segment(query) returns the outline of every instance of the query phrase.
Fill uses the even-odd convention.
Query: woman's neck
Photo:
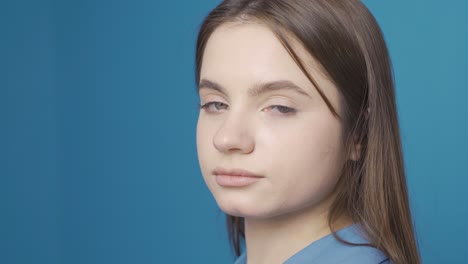
[[[245,232],[247,256],[248,264],[284,263],[290,257],[311,243],[331,233],[327,220],[328,214],[329,204],[326,201],[322,206],[308,208],[272,219],[245,219]],[[335,222],[335,227],[338,229],[348,226],[352,223],[348,218],[344,217]]]

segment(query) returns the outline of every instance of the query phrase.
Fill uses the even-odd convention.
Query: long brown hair
[[[344,243],[355,245],[339,238],[333,225],[338,218],[345,213],[362,226],[371,244],[365,244],[379,249],[385,253],[394,264],[419,264],[420,260],[415,238],[408,197],[396,107],[393,76],[389,54],[381,31],[374,17],[359,0],[225,0],[209,13],[201,25],[196,48],[196,82],[198,86],[203,55],[207,41],[216,28],[225,23],[246,21],[263,23],[271,29],[300,68],[314,85],[332,113],[343,122],[346,147],[348,151],[359,142],[361,146],[361,155],[357,161],[347,161],[334,191],[336,195],[330,210],[328,222],[334,236]],[[334,83],[342,95],[343,116],[340,116],[332,106],[291,45],[292,38],[302,44],[311,56],[318,62]],[[241,250],[241,240],[245,239],[243,218],[227,215],[227,226],[230,241],[238,257]]]

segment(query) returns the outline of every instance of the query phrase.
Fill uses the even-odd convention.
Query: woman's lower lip
[[[242,176],[222,175],[215,175],[217,184],[224,187],[241,187],[246,186],[252,184],[261,179],[261,177],[250,177]]]

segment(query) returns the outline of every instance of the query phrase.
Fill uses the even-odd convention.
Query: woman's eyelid
[[[289,108],[296,109],[300,102],[297,98],[293,98],[290,96],[279,94],[271,94],[269,95],[263,96],[256,98],[247,98],[241,100],[249,100],[252,102],[241,102],[243,105],[243,107],[250,105],[252,106],[256,105],[263,110],[267,108],[271,108],[275,106],[284,107]],[[200,100],[201,104],[214,103],[218,105],[222,104],[224,108],[225,107],[231,108],[231,103],[228,99],[216,92],[206,93],[200,94]]]
[[[283,97],[284,98],[276,98],[269,99],[260,103],[259,106],[262,108],[266,108],[276,106],[291,108],[296,108],[295,105],[298,104],[289,99],[287,99]],[[203,102],[202,104],[212,103],[216,103],[221,104],[228,106],[229,104],[227,101],[222,98],[218,96],[213,96],[215,97],[204,98],[199,101]]]
[[[261,102],[270,102],[270,100],[279,100],[289,102],[290,104],[294,104],[294,102],[298,100],[291,98],[295,96],[291,96],[276,94],[271,94],[269,95],[261,96],[257,98],[247,98],[244,100],[250,100],[255,101],[259,100]],[[200,100],[207,101],[212,101],[229,102],[228,98],[224,98],[226,97],[218,92],[214,91],[215,92],[204,93],[200,93],[199,96]]]
[[[280,96],[282,97],[273,97],[268,100],[267,100],[265,104],[268,106],[279,106],[291,108],[297,108],[295,107],[299,104],[293,100],[288,98],[289,97]]]
[[[226,100],[222,97],[218,95],[212,94],[207,94],[209,95],[200,96],[200,102],[204,102],[202,103],[204,104],[212,102],[218,102],[222,103],[227,104],[227,100]]]

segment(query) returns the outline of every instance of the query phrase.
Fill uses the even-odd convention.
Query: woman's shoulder
[[[380,250],[374,247],[366,245],[349,245],[341,242],[334,237],[332,233],[310,244],[287,260],[285,264],[319,263],[336,264],[334,263],[347,264],[391,264],[391,263],[387,256]],[[354,224],[347,227],[340,229],[336,233],[340,238],[348,242],[359,244],[366,244],[370,243],[365,237],[363,230],[359,224]]]
[[[367,246],[356,246],[345,244],[339,241],[331,234],[313,242],[289,258],[284,264],[304,264],[308,263],[347,264],[392,264],[388,257],[381,251],[375,247]],[[357,223],[336,231],[337,235],[344,240],[353,243],[365,244],[370,242],[365,237],[361,228]],[[240,257],[236,259],[235,264],[246,264],[246,256],[244,252]]]

